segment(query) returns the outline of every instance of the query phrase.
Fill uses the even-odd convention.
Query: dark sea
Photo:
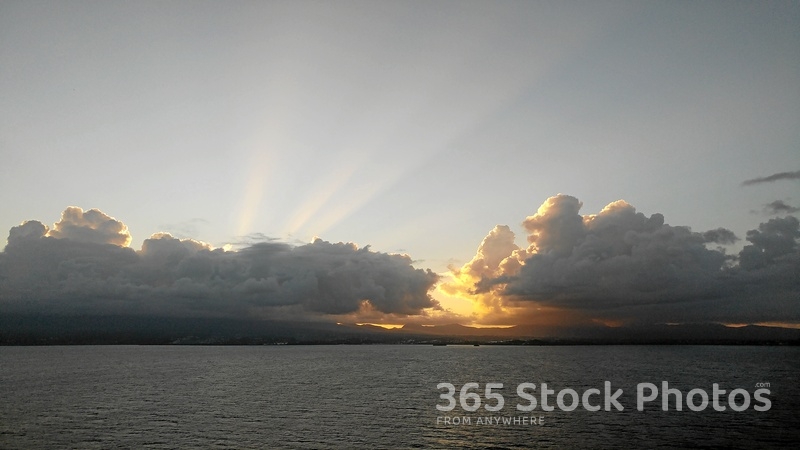
[[[360,346],[96,346],[0,347],[0,449],[210,448],[464,448],[477,449],[536,448],[791,448],[800,445],[800,347],[751,346],[475,346],[368,345]],[[520,383],[533,383],[537,407],[530,411],[518,411],[516,405],[530,406],[529,400],[516,394]],[[546,399],[552,411],[544,410],[540,400],[542,382],[555,392]],[[661,393],[664,380],[673,389],[664,412]],[[718,411],[712,406],[713,384],[727,393],[719,396]],[[620,412],[612,400],[605,409],[605,382],[610,382],[609,395],[623,408]],[[652,383],[659,392],[643,387],[641,396],[636,392],[639,383]],[[438,383],[451,383],[455,391],[450,402],[447,387],[437,388]],[[462,406],[460,392],[465,383],[478,383],[478,387],[465,390]],[[641,412],[636,406],[640,396],[656,398],[643,403]],[[486,391],[486,383],[502,383],[504,387]],[[700,411],[689,410],[686,395],[692,390],[692,406]],[[709,396],[703,409],[701,390]],[[729,405],[729,392],[738,389],[736,394]],[[679,393],[682,409],[676,409]]]

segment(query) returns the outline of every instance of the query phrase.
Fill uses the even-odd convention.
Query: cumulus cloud
[[[486,236],[480,245],[474,258],[460,269],[451,268],[455,282],[446,282],[441,285],[441,290],[450,295],[457,295],[468,296],[477,301],[479,305],[491,312],[502,313],[502,303],[497,297],[482,291],[480,285],[485,280],[490,280],[503,274],[515,271],[518,267],[518,258],[510,257],[521,250],[515,243],[515,235],[508,226],[498,225]]]
[[[78,207],[71,206],[64,210],[60,221],[54,224],[53,228],[48,232],[48,236],[61,239],[69,239],[80,242],[113,244],[120,246],[128,246],[132,239],[127,227],[121,222],[96,209],[85,211]]]
[[[12,227],[9,233],[8,242],[10,244],[20,242],[27,240],[34,240],[46,236],[49,228],[40,222],[33,220],[23,222],[21,225]]]
[[[773,182],[781,180],[787,180],[800,179],[800,171],[795,171],[793,172],[785,172],[777,173],[772,175],[745,180],[742,184],[744,186],[748,186],[762,183],[766,183]]]
[[[655,293],[669,293],[674,296],[684,286],[690,285],[688,295],[701,285],[700,279],[719,270],[725,260],[722,255],[705,247],[705,238],[685,227],[673,227],[664,224],[664,218],[659,214],[647,217],[622,200],[606,206],[598,215],[581,216],[578,211],[581,205],[576,198],[562,195],[551,198],[536,215],[528,218],[523,224],[529,232],[530,253],[518,275],[507,284],[505,293],[524,298],[544,298],[564,304],[576,303],[583,306],[585,300],[596,297],[605,297],[608,302],[616,303],[653,297]]]
[[[482,243],[475,258],[459,269],[453,269],[453,281],[448,284],[449,292],[470,296],[480,303],[498,308],[556,308],[609,322],[654,321],[658,322],[707,321],[746,322],[769,321],[800,321],[800,261],[797,241],[800,237],[797,220],[791,216],[772,220],[747,233],[748,244],[738,256],[727,255],[722,248],[710,249],[707,244],[731,244],[738,239],[732,231],[721,228],[700,233],[692,231],[689,227],[668,225],[661,214],[646,216],[623,200],[611,203],[596,214],[580,215],[581,203],[576,197],[560,194],[546,200],[535,214],[525,219],[522,224],[527,233],[528,247],[524,249],[512,247],[513,234],[508,227],[496,227]],[[504,246],[491,246],[499,237],[503,236]],[[499,250],[486,258],[486,247]]]
[[[183,316],[256,316],[266,318],[303,317],[354,313],[368,305],[371,310],[387,314],[412,315],[440,306],[427,294],[437,281],[437,276],[429,270],[416,269],[408,256],[376,252],[350,243],[330,243],[319,239],[309,244],[297,246],[274,242],[257,243],[235,252],[222,250],[192,239],[178,239],[167,233],[157,233],[145,240],[140,251],[129,249],[130,235],[124,224],[97,210],[84,211],[70,206],[51,230],[35,220],[10,229],[7,248],[0,254],[0,301],[5,311],[62,313],[137,314]]]

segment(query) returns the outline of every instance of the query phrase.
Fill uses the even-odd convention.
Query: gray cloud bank
[[[668,225],[661,214],[646,216],[624,201],[613,202],[596,215],[580,215],[582,204],[575,196],[559,195],[547,200],[535,215],[529,217],[522,223],[528,234],[529,247],[521,249],[514,244],[514,234],[508,227],[498,226],[484,240],[475,258],[456,272],[457,277],[474,282],[470,289],[477,295],[491,295],[507,306],[531,305],[556,307],[580,313],[584,316],[617,321],[654,323],[719,321],[729,323],[800,322],[800,222],[793,216],[772,219],[746,234],[747,245],[736,255],[729,255],[721,246],[738,240],[732,231],[722,228],[700,233],[683,226]]]
[[[129,248],[130,234],[125,224],[100,211],[69,207],[52,229],[37,221],[28,221],[10,230],[6,247],[0,254],[0,314],[109,315],[180,317],[218,317],[292,320],[308,320],[343,315],[370,317],[383,314],[398,316],[425,315],[428,308],[441,308],[429,293],[439,279],[432,271],[414,268],[409,256],[377,252],[348,243],[316,242],[294,246],[253,235],[238,252],[215,249],[203,242],[157,233],[144,241],[140,250]],[[596,214],[581,215],[582,204],[577,198],[562,194],[552,197],[522,223],[527,235],[527,247],[517,246],[514,232],[507,226],[496,226],[483,240],[474,259],[458,270],[449,291],[472,295],[494,314],[506,307],[525,309],[530,316],[540,307],[576,313],[578,317],[627,323],[708,322],[743,323],[778,322],[800,323],[800,221],[791,215],[773,218],[745,234],[746,244],[739,253],[729,254],[724,247],[741,239],[724,227],[697,233],[688,227],[667,224],[662,214],[643,215],[625,201],[615,201]]]
[[[347,243],[331,243],[320,240],[301,246],[272,242],[257,243],[235,252],[214,249],[205,243],[189,239],[177,239],[166,233],[158,233],[145,240],[140,251],[129,248],[130,234],[124,224],[97,210],[84,211],[70,206],[52,229],[37,221],[28,221],[10,230],[7,245],[0,255],[0,309],[7,313],[161,315],[181,317],[242,317],[275,319],[288,318],[296,319],[357,312],[368,302],[370,310],[403,315],[420,314],[425,308],[438,308],[438,303],[427,294],[437,281],[437,276],[429,270],[414,269],[408,256],[376,252]]]

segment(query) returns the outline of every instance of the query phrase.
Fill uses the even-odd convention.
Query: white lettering
[[[637,386],[637,411],[643,411],[644,407],[644,402],[651,401],[655,399],[658,395],[658,389],[654,384],[650,383],[638,383]],[[649,389],[649,394],[645,398],[644,393],[645,388]]]

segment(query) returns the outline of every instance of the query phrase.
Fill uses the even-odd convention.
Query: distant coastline
[[[800,345],[800,330],[796,329],[760,326],[728,327],[718,324],[655,325],[648,326],[577,328],[549,328],[520,326],[509,328],[475,328],[454,324],[428,327],[410,326],[390,330],[375,326],[321,322],[247,321],[230,319],[115,316],[1,315],[0,320],[0,345],[363,345],[386,344],[427,345],[436,344],[506,346],[637,345]]]

